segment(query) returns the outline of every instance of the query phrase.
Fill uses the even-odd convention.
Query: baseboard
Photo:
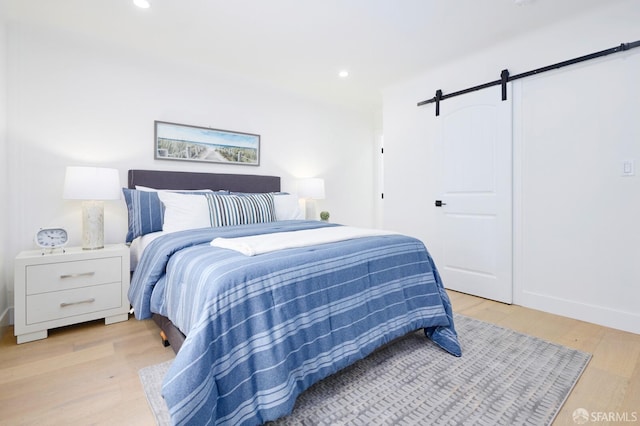
[[[583,303],[542,294],[524,291],[519,295],[517,304],[529,308],[584,321],[612,328],[637,334],[640,334],[640,313],[627,312],[596,305]]]

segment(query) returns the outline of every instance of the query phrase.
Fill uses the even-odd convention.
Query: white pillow
[[[297,196],[290,194],[280,194],[276,193],[274,196],[274,200],[276,220],[280,221],[283,220],[301,220],[305,219],[304,213],[300,207]]]
[[[158,192],[159,190],[157,189],[144,186],[136,185],[135,188],[136,190],[148,192]]]
[[[183,230],[210,227],[211,225],[209,206],[207,199],[203,194],[185,194],[163,191],[159,191],[158,196],[165,207],[163,227],[163,232],[175,232]]]

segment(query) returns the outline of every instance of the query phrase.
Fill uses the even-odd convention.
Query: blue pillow
[[[153,232],[162,231],[163,220],[164,216],[164,207],[159,198],[157,192],[150,192],[131,189],[123,188],[123,192],[128,212],[128,230],[125,242],[129,243],[138,237]]]

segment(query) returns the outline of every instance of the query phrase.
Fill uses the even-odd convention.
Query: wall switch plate
[[[622,176],[634,176],[635,174],[635,160],[624,160],[622,163]]]

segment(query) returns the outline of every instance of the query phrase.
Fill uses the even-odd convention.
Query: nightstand
[[[83,250],[79,247],[66,248],[64,253],[58,248],[52,252],[39,250],[21,252],[15,259],[14,301],[15,317],[14,333],[17,337],[18,344],[46,338],[48,334],[48,329],[103,318],[107,324],[128,320],[128,314],[130,307],[128,299],[129,279],[129,248],[123,244],[113,244],[97,250]]]

